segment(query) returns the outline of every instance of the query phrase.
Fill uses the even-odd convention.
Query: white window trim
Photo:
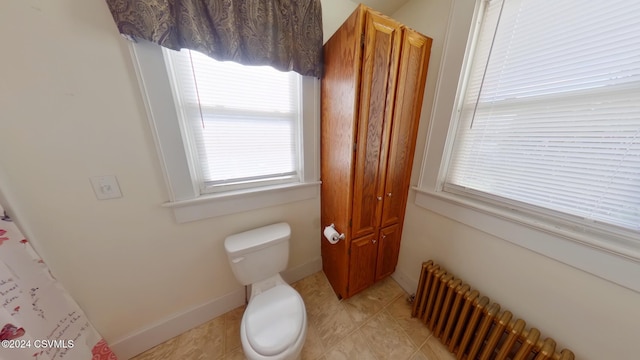
[[[161,205],[173,210],[177,222],[181,223],[269,207],[318,197],[320,189],[319,148],[319,126],[320,111],[319,80],[311,77],[304,77],[302,82],[303,118],[300,134],[300,144],[302,151],[300,182],[269,186],[212,194],[201,195],[193,173],[193,164],[189,164],[191,157],[187,155],[184,145],[183,133],[176,118],[177,112],[161,47],[145,41],[130,44],[130,50],[160,161],[169,194],[169,201]]]
[[[442,185],[452,139],[455,133],[454,116],[458,83],[461,78],[461,72],[466,66],[464,57],[470,37],[471,25],[479,21],[477,14],[480,1],[468,1],[454,0],[452,4],[442,60],[436,87],[436,91],[420,178],[416,191],[416,205],[512,243],[638,292],[640,292],[640,246],[637,239],[616,238],[617,242],[608,242],[607,238],[610,234],[580,231],[560,221],[551,222],[544,218],[528,213],[484,203],[462,195],[443,192]]]

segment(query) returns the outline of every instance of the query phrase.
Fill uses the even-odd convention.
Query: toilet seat
[[[293,345],[303,332],[305,313],[304,303],[301,297],[294,289],[287,285],[278,285],[252,298],[245,311],[243,320],[247,339],[252,349],[262,356],[273,356],[281,353]]]

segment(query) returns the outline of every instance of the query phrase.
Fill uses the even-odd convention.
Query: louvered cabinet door
[[[360,102],[357,129],[354,177],[352,225],[351,233],[354,239],[374,232],[379,224],[383,198],[381,196],[384,184],[384,174],[380,171],[385,169],[386,151],[388,144],[388,139],[383,138],[383,134],[390,134],[384,128],[390,126],[394,91],[388,91],[395,88],[397,76],[395,70],[398,64],[399,56],[399,49],[402,32],[400,24],[388,18],[367,11],[366,15],[363,58],[360,91]]]
[[[414,155],[418,127],[420,116],[430,50],[432,40],[410,29],[404,29],[402,40],[402,48],[399,67],[399,73],[393,113],[392,129],[389,144],[389,151],[388,155],[381,226],[383,227],[402,222],[404,215]]]

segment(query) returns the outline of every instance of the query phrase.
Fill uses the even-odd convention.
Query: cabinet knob
[[[386,237],[386,235],[383,234],[381,238],[383,241]]]
[[[392,193],[390,192],[386,194],[388,195],[386,196],[391,197],[392,195]]]
[[[372,243],[374,244],[378,241],[376,239],[372,239]]]
[[[383,199],[381,198],[383,197],[379,196],[378,195],[377,200],[381,201]]]

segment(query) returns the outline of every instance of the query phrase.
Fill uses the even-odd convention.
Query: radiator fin
[[[556,348],[556,343],[552,338],[541,339],[540,330],[533,328],[527,330],[525,321],[521,319],[514,319],[512,313],[506,310],[502,311],[498,303],[492,303],[488,297],[484,296],[431,260],[423,263],[417,290],[412,309],[412,316],[420,318],[432,332],[434,336],[438,337],[458,359],[473,360],[574,360],[574,355],[570,350],[564,349],[558,352]]]

